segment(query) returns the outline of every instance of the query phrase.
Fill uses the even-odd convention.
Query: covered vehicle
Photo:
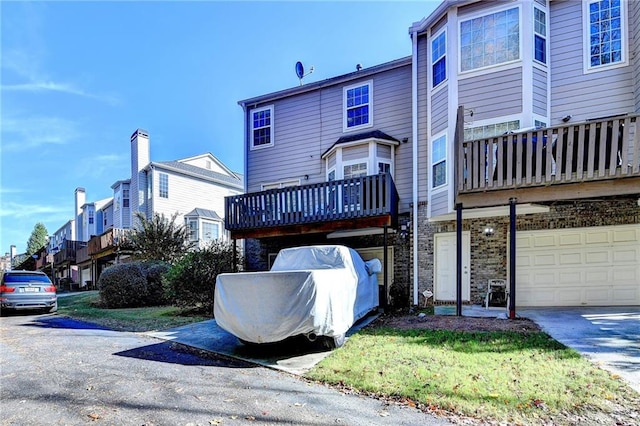
[[[221,274],[217,277],[214,302],[214,315],[218,325],[244,342],[260,344],[278,342],[294,336],[304,335],[311,341],[321,338],[330,347],[340,347],[344,341],[345,334],[354,323],[376,309],[379,303],[378,283],[376,273],[381,272],[381,262],[376,259],[365,262],[354,249],[338,245],[300,247],[285,249],[279,252],[270,271]]]
[[[56,288],[45,273],[37,271],[14,270],[4,272],[0,285],[0,308],[2,312],[9,310],[16,310],[39,309],[48,312],[53,312],[57,311],[57,297]]]

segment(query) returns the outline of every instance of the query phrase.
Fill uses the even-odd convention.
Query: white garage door
[[[593,306],[616,305],[640,305],[640,225],[613,226],[535,231],[518,231],[516,237],[517,242],[516,259],[516,306]]]

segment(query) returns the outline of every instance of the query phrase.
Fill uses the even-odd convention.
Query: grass
[[[94,323],[120,331],[130,331],[141,332],[163,330],[195,322],[211,319],[200,315],[193,315],[187,310],[171,306],[114,309],[106,309],[98,307],[99,296],[97,291],[89,291],[58,298],[58,314]]]
[[[572,349],[567,348],[543,333],[492,332],[488,333],[421,330],[404,331],[388,328],[366,329],[351,337],[342,349],[334,352],[307,374],[307,378],[341,386],[380,396],[393,398],[430,411],[444,411],[487,421],[493,420],[506,421],[511,424],[573,424],[577,418],[596,419],[594,413],[609,416],[615,405],[639,404],[638,395],[608,373],[595,367]]]
[[[501,424],[633,424],[639,419],[629,417],[628,412],[640,405],[640,396],[609,373],[598,368],[575,352],[542,333],[432,331],[428,330],[404,330],[371,327],[362,330],[349,338],[344,347],[334,351],[306,375],[308,379],[319,381],[449,416],[453,414]],[[127,309],[102,309],[97,306],[98,292],[86,292],[58,298],[59,314],[99,324],[115,330],[140,331],[162,330],[211,318],[192,315],[176,307],[158,307]],[[620,413],[620,407],[628,407],[626,412]]]

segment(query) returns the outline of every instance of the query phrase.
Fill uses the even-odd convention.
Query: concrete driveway
[[[569,307],[547,308],[521,308],[516,312],[519,316],[533,320],[547,333],[556,340],[574,349],[590,360],[596,363],[606,370],[618,375],[640,394],[640,306],[628,306],[626,307]]]

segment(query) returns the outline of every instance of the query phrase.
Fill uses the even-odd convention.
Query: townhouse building
[[[247,194],[226,198],[225,225],[233,238],[246,238],[248,269],[267,269],[270,260],[282,247],[338,241],[384,260],[382,299],[400,306],[451,303],[485,303],[490,280],[506,282],[513,306],[525,306],[640,305],[640,2],[622,0],[568,1],[526,0],[494,1],[444,0],[433,13],[408,27],[413,56],[317,82],[240,101],[245,120],[245,169]]]

